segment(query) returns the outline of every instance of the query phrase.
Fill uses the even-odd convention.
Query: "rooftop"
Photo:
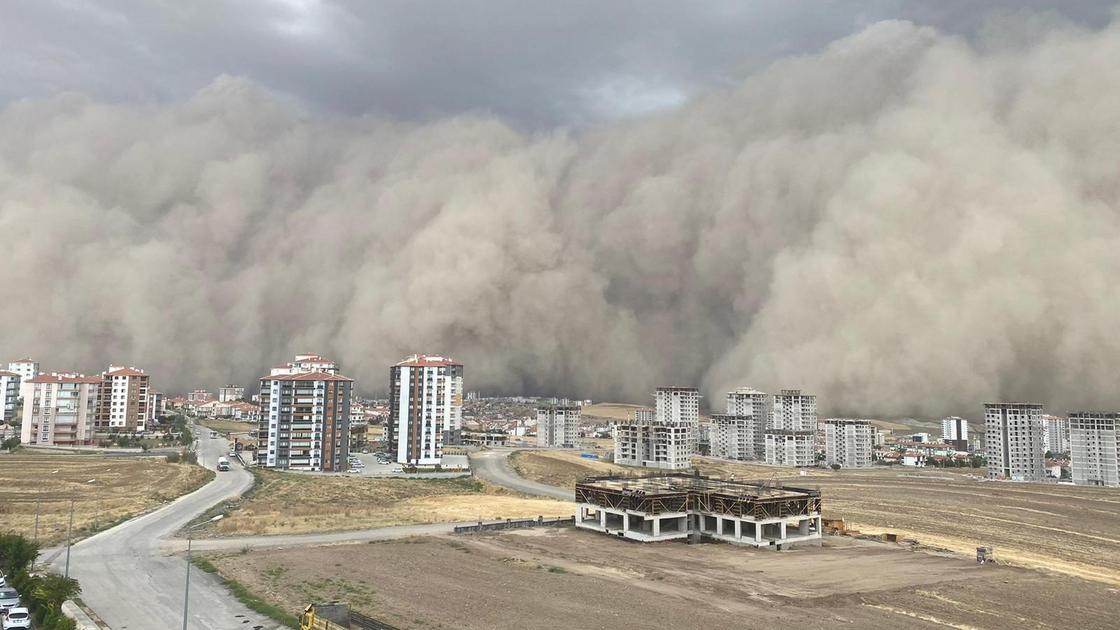
[[[616,476],[587,478],[576,484],[587,488],[643,495],[664,495],[694,492],[715,493],[747,499],[792,498],[819,495],[819,491],[807,489],[781,486],[764,482],[725,480],[696,475],[680,474],[662,474],[640,477],[624,477]]]
[[[396,364],[397,366],[420,367],[460,365],[452,359],[453,358],[434,355],[415,354],[404,359]]]
[[[53,373],[51,374],[41,374],[28,380],[29,383],[75,383],[100,384],[102,380],[98,377],[90,377],[79,374],[67,374]]]
[[[353,379],[340,375],[323,372],[307,372],[303,373],[279,375],[265,377],[261,380],[298,381],[337,381],[352,382]]]

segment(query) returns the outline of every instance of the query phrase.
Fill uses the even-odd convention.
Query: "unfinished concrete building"
[[[1042,405],[1030,403],[986,403],[985,409],[987,466],[989,478],[1019,481],[1040,481],[1044,478],[1043,465]]]
[[[677,387],[658,387],[655,394],[656,406],[654,411],[641,410],[632,417],[615,425],[615,462],[619,464],[673,470],[687,469],[691,467],[691,457],[696,450],[699,428],[699,392],[697,388]]]
[[[817,429],[816,396],[804,394],[799,390],[782,390],[781,393],[773,396],[773,405],[768,428],[764,432],[765,459],[767,464],[803,467],[815,465],[815,451],[814,442]]]
[[[825,462],[827,466],[837,465],[843,468],[860,468],[873,466],[873,446],[875,429],[869,420],[857,419],[842,419],[832,418],[819,422],[824,439]]]
[[[818,543],[822,535],[820,491],[815,490],[718,479],[677,473],[638,477],[593,477],[576,483],[577,527],[643,542],[654,542],[684,539],[705,539],[779,550],[791,544]]]
[[[1120,487],[1120,413],[1082,412],[1073,412],[1069,416],[1071,467],[1072,478],[1075,484],[1082,485]]]
[[[578,444],[578,436],[581,413],[581,407],[577,405],[545,405],[537,408],[537,436],[538,446],[542,448],[576,448]]]
[[[739,387],[727,394],[727,414],[712,416],[712,428],[711,451],[713,456],[739,460],[761,460],[765,458],[764,431],[769,427],[773,404],[770,394],[748,387]]]

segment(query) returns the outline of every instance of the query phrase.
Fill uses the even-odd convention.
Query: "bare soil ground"
[[[255,432],[257,425],[252,422],[244,422],[226,419],[200,419],[198,424],[224,435],[228,435],[232,433],[238,434]]]
[[[952,555],[918,552],[899,546],[831,536],[823,546],[775,552],[718,544],[689,545],[682,543],[641,544],[567,528],[524,530],[456,537],[425,537],[372,544],[248,552],[210,558],[220,571],[264,598],[293,611],[311,601],[342,600],[379,619],[402,628],[488,628],[511,629],[571,627],[682,628],[837,628],[1115,628],[1115,589],[1074,578],[1057,579],[1039,572],[1005,566],[981,565]]]
[[[108,457],[97,454],[75,454],[21,449],[12,454],[0,454],[0,530],[34,536],[37,499],[39,503],[39,542],[46,546],[64,541],[70,513],[70,500],[74,500],[74,536],[81,537],[99,531],[196,489],[211,479],[214,473],[196,465],[167,463],[162,457]]]
[[[545,451],[517,451],[509,457],[510,466],[523,477],[558,487],[572,488],[577,481],[590,475],[621,474],[632,469],[599,460],[582,458],[578,453],[567,451]]]
[[[650,406],[619,403],[596,403],[598,404],[589,405],[582,407],[581,413],[581,417],[585,418],[601,418],[611,420],[622,420],[632,416],[638,410],[651,408]]]
[[[804,477],[795,469],[695,458],[693,463],[703,474],[743,480],[760,480],[821,489],[825,518],[844,518],[848,526],[866,533],[894,532],[930,545],[974,556],[976,546],[993,546],[998,560],[1020,566],[1045,569],[1095,580],[1120,587],[1120,491],[1052,484],[1030,484],[978,481],[958,469],[923,470],[894,467],[835,471],[811,468]],[[538,480],[561,475],[568,479],[581,474],[579,461],[566,461],[551,473],[546,466],[551,460],[535,458],[537,467],[523,467],[527,478]],[[598,474],[597,468],[583,464],[582,474]],[[983,476],[983,469],[965,471]],[[649,472],[627,467],[628,472]]]
[[[256,488],[231,509],[228,516],[217,523],[212,533],[217,535],[282,534],[360,529],[408,524],[569,515],[574,513],[573,505],[567,502],[521,496],[470,478],[440,479],[405,479],[315,475],[258,470]]]

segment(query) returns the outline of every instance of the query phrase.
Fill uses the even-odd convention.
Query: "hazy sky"
[[[425,2],[201,1],[92,2],[39,0],[5,3],[0,12],[0,269],[4,269],[0,360],[32,355],[47,369],[95,372],[112,363],[142,366],[168,394],[253,380],[299,351],[335,357],[364,393],[385,393],[388,365],[413,352],[449,354],[465,363],[467,389],[642,402],[657,385],[699,385],[714,410],[729,387],[801,388],[819,395],[822,414],[976,416],[986,400],[1030,400],[1054,410],[1120,408],[1119,292],[1112,290],[1120,273],[1120,26],[1107,2],[911,2]]]
[[[522,126],[574,125],[674,106],[705,88],[734,85],[770,60],[811,51],[883,19],[907,19],[952,33],[975,34],[993,14],[1031,9],[1049,12],[1088,26],[1107,23],[1113,3],[1100,0],[716,0],[711,2],[566,0],[378,0],[14,0],[0,10],[0,103],[72,90],[118,103],[178,100],[188,97],[222,74],[241,76],[316,108],[348,114],[374,112],[406,119],[425,119],[468,111],[497,114]]]

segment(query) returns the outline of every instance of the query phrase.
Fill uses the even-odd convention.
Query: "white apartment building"
[[[710,431],[711,456],[737,460],[760,460],[765,458],[765,444],[763,436],[764,423],[756,416],[745,415],[715,414],[711,416]]]
[[[101,377],[88,377],[76,374],[55,374],[39,374],[21,383],[21,395],[24,400],[21,431],[21,442],[28,445],[74,446],[94,444],[95,419],[99,408],[99,391],[102,381]]]
[[[820,422],[824,440],[825,464],[829,466],[838,465],[844,468],[862,468],[872,466],[875,429],[869,420],[855,419],[825,419]]]
[[[712,455],[719,457],[744,460],[765,460],[765,444],[764,431],[770,427],[770,418],[773,411],[773,402],[770,394],[748,387],[740,387],[728,393],[726,415],[713,416]]]
[[[100,408],[97,420],[97,431],[105,433],[142,433],[146,431],[150,416],[149,408],[150,378],[144,371],[133,367],[110,366],[108,371],[102,373],[102,381],[100,391]]]
[[[0,411],[0,421],[7,422],[11,421],[14,417],[20,395],[21,375],[15,372],[0,370]]]
[[[1120,419],[1120,413],[1076,412],[1069,415],[1070,453],[1072,478],[1075,484],[1116,487],[1120,486]]]
[[[814,442],[817,429],[816,396],[804,394],[799,390],[782,390],[781,393],[773,396],[773,405],[768,428],[764,431],[765,451],[765,459],[768,464],[803,467],[816,465]]]
[[[386,425],[386,441],[395,452],[397,462],[418,466],[441,465],[444,445],[460,444],[462,432],[463,366],[447,356],[411,355],[390,368],[390,415]]]
[[[231,402],[244,398],[245,388],[232,385],[227,385],[218,389],[218,402]]]
[[[696,449],[699,430],[699,390],[695,388],[677,387],[658,387],[655,393],[655,407],[653,411],[639,410],[633,418],[618,423],[615,427],[615,462],[620,464],[672,470],[687,469],[691,467],[691,458]]]
[[[1043,451],[1055,454],[1066,453],[1070,452],[1069,418],[1044,414],[1041,416],[1043,437]]]
[[[7,371],[13,372],[19,375],[22,381],[30,380],[39,374],[39,363],[29,358],[23,358],[8,364]]]
[[[968,427],[968,421],[963,418],[954,416],[948,417],[942,419],[942,439],[947,442],[952,441],[963,441],[967,442],[969,438]]]
[[[537,408],[537,443],[540,448],[576,448],[578,443],[578,433],[581,414],[581,407],[577,405],[550,405]]]
[[[1026,403],[987,403],[985,407],[986,446],[988,477],[994,479],[1006,479],[1016,481],[1041,481],[1044,477],[1043,464],[1042,405]]]

